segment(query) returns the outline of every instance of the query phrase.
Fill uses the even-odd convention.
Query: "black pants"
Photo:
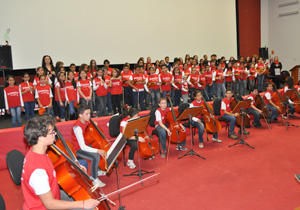
[[[132,160],[134,159],[134,155],[137,149],[137,141],[135,140],[128,140],[127,138],[127,144],[131,145],[130,146],[129,158],[128,159]]]
[[[118,109],[118,113],[120,113],[121,115],[121,96],[123,95],[119,94],[121,95],[111,95],[111,97],[113,109],[114,114],[116,114],[117,112],[117,107]]]

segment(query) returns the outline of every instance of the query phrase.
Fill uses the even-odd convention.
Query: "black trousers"
[[[113,109],[114,114],[116,114],[117,112],[117,107],[118,109],[118,113],[120,113],[121,115],[121,98],[122,94],[118,94],[120,95],[111,95],[111,97]]]

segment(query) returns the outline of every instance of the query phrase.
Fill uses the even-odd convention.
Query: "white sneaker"
[[[199,143],[199,148],[202,148],[200,149],[204,148],[204,144],[203,143]]]
[[[214,138],[212,138],[212,141],[219,142],[217,143],[222,143],[222,140]]]
[[[93,185],[98,185],[98,187],[102,187],[106,186],[106,184],[102,182],[102,181],[97,178],[97,180],[96,178],[93,182]]]
[[[130,169],[132,169],[136,168],[136,166],[133,161],[134,160],[128,160],[127,163],[127,167],[128,165]]]
[[[98,176],[105,176],[106,174],[107,173],[101,170],[98,170],[97,174],[98,172]]]

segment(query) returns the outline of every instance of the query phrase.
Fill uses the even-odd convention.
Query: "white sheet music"
[[[281,74],[280,68],[275,68],[275,75],[278,76]]]

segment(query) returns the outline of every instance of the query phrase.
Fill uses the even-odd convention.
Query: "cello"
[[[299,115],[300,113],[300,95],[296,89],[294,88],[296,87],[293,87],[294,93],[291,98],[292,101],[294,102],[295,110]]]
[[[179,124],[180,122],[177,121],[177,116],[179,115],[178,111],[175,111],[171,100],[169,94],[167,94],[167,97],[170,102],[171,108],[171,110],[166,113],[165,116],[166,121],[168,125],[170,132],[171,130],[171,134],[170,136],[168,135],[169,138],[171,143],[174,143],[179,144],[184,141],[185,141],[186,137],[186,133],[184,129],[181,128]]]
[[[273,100],[275,105],[280,107],[280,110],[277,110],[277,113],[282,115],[282,119],[283,118],[283,114],[285,111],[286,107],[284,107],[282,101],[281,103],[282,98],[275,84],[271,81],[270,82],[275,89],[274,93],[272,95]]]
[[[234,108],[240,101],[237,96],[238,95],[234,94],[234,100],[230,103],[231,109],[232,111]],[[246,114],[245,116],[244,114],[244,126],[245,128],[249,128],[250,126],[250,116]],[[241,118],[242,120],[240,113],[237,118],[236,116],[236,125],[237,127],[241,127]]]
[[[211,105],[207,103],[203,96],[202,97],[203,103],[202,107],[203,107],[201,114],[203,119],[205,123],[205,128],[206,132],[211,133],[215,133],[221,130],[221,124],[218,119],[216,119],[213,113],[213,109]]]
[[[89,199],[96,199],[103,198],[102,193],[92,184],[93,178],[89,176],[86,172],[82,170],[78,163],[76,163],[77,160],[75,155],[72,150],[68,145],[59,132],[57,132],[59,137],[55,143],[50,146],[51,150],[49,149],[47,153],[50,159],[52,160],[58,182],[61,188],[70,196],[76,201],[84,200]],[[110,210],[109,206],[106,199],[103,200],[105,201],[100,203],[95,209],[100,210]],[[67,156],[64,151],[65,151],[69,154]],[[58,131],[58,130],[55,126],[55,130]]]

